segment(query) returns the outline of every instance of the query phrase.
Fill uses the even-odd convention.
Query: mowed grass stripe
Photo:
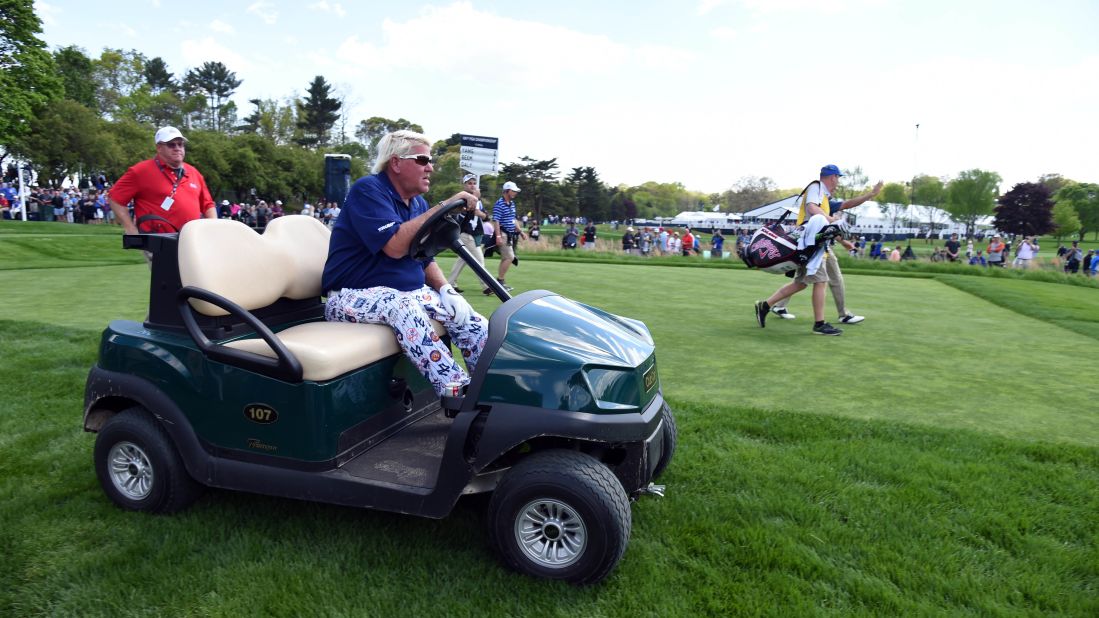
[[[1055,324],[1068,330],[1099,340],[1099,312],[1096,307],[1099,291],[1084,287],[1056,285],[1052,283],[1011,280],[996,280],[959,276],[943,276],[938,279],[948,285],[975,295],[989,302],[1027,316]]]
[[[1095,582],[1099,580],[1095,512],[1099,512],[1099,459],[1095,448],[1007,439],[977,431],[936,429],[883,420],[863,421],[817,414],[777,412],[714,403],[705,405],[672,398],[680,423],[680,452],[665,478],[669,496],[636,502],[631,546],[618,570],[601,587],[582,589],[528,579],[503,570],[485,548],[480,499],[464,500],[450,518],[437,521],[214,490],[183,515],[159,517],[123,512],[111,505],[96,485],[90,454],[93,438],[79,428],[83,380],[94,355],[95,334],[91,331],[0,321],[0,353],[33,379],[0,382],[0,431],[6,438],[0,470],[0,540],[7,556],[0,563],[0,613],[24,616],[51,615],[412,615],[435,616],[528,615],[802,615],[1055,614],[1087,616],[1098,610]]]
[[[931,279],[846,275],[849,309],[868,317],[861,325],[843,325],[843,337],[812,336],[809,291],[796,295],[790,306],[797,320],[770,319],[762,330],[754,322],[752,303],[769,295],[788,279],[752,271],[652,267],[641,269],[598,264],[565,264],[537,262],[509,271],[508,282],[520,289],[544,287],[613,312],[643,320],[654,333],[665,390],[672,396],[695,402],[904,421],[940,427],[961,427],[1027,439],[1058,440],[1099,446],[1099,414],[1095,414],[1094,393],[1082,380],[1099,372],[1099,355],[1094,354],[1094,341],[1072,335],[1055,324],[1022,315]],[[1042,284],[1063,291],[1099,314],[1099,290]],[[477,310],[490,311],[495,302],[467,293]],[[825,317],[834,323],[837,311],[829,294]],[[1059,296],[1038,296],[1034,302],[1043,306],[1059,302]],[[476,288],[471,274],[463,274],[460,282],[468,290]],[[1071,359],[1072,375],[1065,375],[1065,359]],[[1005,280],[988,280],[990,290]]]
[[[931,279],[847,275],[849,308],[869,317],[863,324],[846,326],[842,338],[811,336],[808,292],[797,295],[791,305],[796,321],[769,320],[767,329],[759,329],[751,314],[752,303],[785,282],[786,278],[748,271],[539,262],[524,262],[509,272],[508,281],[518,289],[545,288],[613,312],[645,321],[657,342],[662,383],[669,396],[693,402],[904,421],[939,427],[967,428],[1021,438],[1099,445],[1099,420],[1086,379],[1099,373],[1093,339],[1073,336],[1053,322],[1025,316]],[[113,318],[140,320],[146,315],[149,271],[143,263],[129,266],[0,272],[0,286],[10,292],[0,304],[0,319],[34,320],[100,331]],[[1000,282],[1050,291],[1031,296],[1030,305],[1058,312],[1062,296],[1075,299],[1081,313],[1099,313],[1099,290],[1028,282],[980,279],[992,295]],[[467,269],[459,280],[474,308],[488,315],[500,304],[494,297],[484,297]],[[826,307],[829,320],[837,313],[829,297]],[[447,270],[449,258],[439,262]]]

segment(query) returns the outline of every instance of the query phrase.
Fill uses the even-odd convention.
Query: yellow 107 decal
[[[276,410],[270,406],[263,404],[256,403],[245,406],[243,410],[245,418],[253,422],[261,424],[268,424],[275,423],[278,418],[278,414]]]

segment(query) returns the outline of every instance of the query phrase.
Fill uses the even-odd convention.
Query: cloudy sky
[[[678,182],[696,191],[721,192],[744,176],[770,176],[783,188],[802,187],[824,163],[862,167],[872,179],[903,181],[917,172],[949,177],[972,167],[999,172],[1008,187],[1053,172],[1078,180],[1099,181],[1099,3],[1094,0],[1000,1],[968,0],[702,0],[694,2],[488,1],[389,2],[283,1],[35,0],[48,46],[78,45],[95,58],[106,47],[137,50],[149,58],[161,56],[177,76],[207,61],[221,61],[243,81],[235,98],[244,116],[252,110],[247,99],[300,97],[316,74],[323,75],[346,99],[351,127],[369,116],[402,117],[422,125],[432,140],[459,133],[499,137],[501,161],[557,157],[562,169],[593,165],[606,183]]]

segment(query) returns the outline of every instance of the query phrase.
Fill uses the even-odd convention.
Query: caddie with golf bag
[[[850,311],[846,303],[846,295],[845,282],[840,266],[836,251],[829,249],[824,259],[823,266],[828,277],[828,287],[831,292],[837,312],[838,319],[841,324],[856,324],[862,322],[865,318]],[[854,208],[875,197],[882,190],[883,181],[879,181],[869,192],[847,200],[831,199],[821,207],[827,206],[828,214],[834,216],[845,210]],[[796,316],[787,309],[789,297],[772,305],[769,311],[783,319],[795,319]],[[848,234],[836,237],[827,242],[834,247],[835,243],[839,243],[849,250],[855,246],[845,238]],[[793,272],[788,272],[787,276],[793,276]]]
[[[842,331],[825,322],[823,314],[825,287],[829,280],[827,272],[822,266],[827,256],[829,240],[843,233],[846,228],[838,216],[830,216],[823,207],[838,184],[841,173],[836,165],[822,167],[819,180],[811,182],[802,192],[799,201],[797,224],[800,230],[795,249],[791,249],[794,237],[779,233],[774,226],[761,229],[749,244],[743,257],[748,265],[766,269],[770,272],[783,272],[795,269],[794,280],[782,287],[766,300],[755,303],[756,320],[761,327],[765,327],[765,320],[772,305],[787,298],[813,284],[812,301],[815,321],[812,333],[826,335],[840,335]]]

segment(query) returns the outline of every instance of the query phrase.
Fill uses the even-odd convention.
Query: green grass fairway
[[[190,510],[170,517],[121,512],[99,490],[90,458],[94,436],[80,431],[83,385],[103,327],[114,318],[140,319],[145,315],[149,271],[138,252],[122,252],[116,231],[63,237],[42,231],[16,236],[0,226],[0,353],[8,378],[0,381],[0,582],[0,616],[726,616],[1099,615],[1099,417],[1095,403],[1099,358],[1099,290],[1092,287],[952,274],[896,277],[881,273],[847,275],[850,308],[868,318],[839,337],[812,336],[808,293],[798,294],[790,308],[799,318],[756,326],[751,305],[788,280],[742,269],[525,261],[507,277],[517,291],[542,288],[646,322],[656,337],[662,385],[680,423],[680,449],[665,477],[667,498],[642,497],[634,506],[630,546],[617,570],[601,586],[578,588],[521,577],[502,568],[487,549],[482,497],[466,498],[442,521],[212,490]],[[482,295],[468,270],[459,282],[476,309],[488,314],[500,303]]]
[[[509,271],[508,282],[518,289],[541,287],[645,322],[655,334],[665,390],[673,397],[701,404],[713,403],[911,422],[943,427],[971,428],[1026,439],[1062,440],[1099,446],[1099,416],[1094,411],[1095,389],[1087,388],[1085,376],[1099,376],[1098,340],[1063,329],[1052,317],[1068,314],[1033,314],[1042,306],[1058,312],[1062,296],[1076,303],[1075,321],[1099,328],[1099,290],[1061,285],[956,276],[953,280],[972,280],[991,290],[1006,282],[1004,299],[1012,298],[1017,286],[1036,289],[1031,314],[1023,315],[994,303],[933,279],[846,275],[849,309],[868,317],[862,324],[845,326],[843,337],[811,336],[812,315],[808,290],[794,297],[789,309],[799,317],[794,320],[771,319],[764,330],[756,325],[752,310],[754,300],[768,296],[788,279],[753,271],[534,262]],[[479,310],[491,311],[492,301],[482,302],[466,291]],[[477,288],[471,272],[459,280],[468,290]],[[826,319],[835,320],[836,310],[830,298],[826,301]],[[1072,374],[1066,377],[1063,366],[1071,359]]]

